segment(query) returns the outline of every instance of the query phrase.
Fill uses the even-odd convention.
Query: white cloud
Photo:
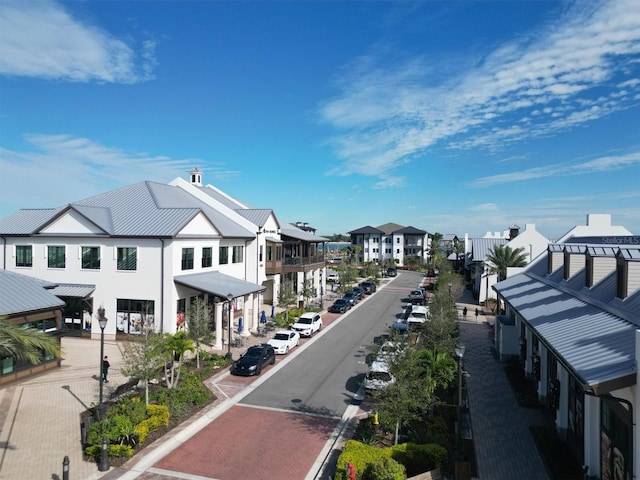
[[[319,112],[321,119],[339,130],[332,142],[346,167],[338,169],[342,174],[356,173],[381,177],[434,145],[457,149],[485,148],[493,151],[513,142],[557,134],[633,106],[640,87],[634,65],[640,52],[640,10],[636,0],[619,0],[599,3],[576,2],[556,16],[555,20],[520,38],[504,44],[483,57],[483,62],[440,80],[434,58],[415,58],[401,65],[386,61],[378,52],[365,56],[341,77],[338,83],[342,93],[321,106]],[[614,95],[624,89],[628,94]],[[543,170],[531,174],[544,175]],[[517,122],[526,117],[527,122]]]
[[[34,208],[55,207],[140,181],[154,181],[166,183],[179,176],[184,177],[186,172],[195,166],[204,165],[204,160],[195,158],[175,159],[166,156],[135,152],[129,152],[103,145],[88,139],[66,135],[34,135],[27,135],[26,140],[31,147],[30,151],[16,151],[0,148],[0,188],[3,200],[1,206],[0,217],[5,216],[20,208]],[[212,180],[239,175],[237,171],[227,169],[224,165],[207,162],[207,177]]]
[[[155,63],[155,41],[145,40],[138,55],[128,44],[100,28],[73,16],[60,4],[47,0],[28,1],[10,0],[3,2],[0,12],[0,42],[2,49],[0,60],[0,74],[11,76],[21,76],[63,80],[75,82],[86,82],[93,81],[113,83],[134,83],[152,79]]]
[[[626,167],[640,165],[640,152],[633,152],[628,154],[617,156],[608,156],[581,163],[561,164],[557,164],[541,167],[537,167],[509,173],[490,176],[477,179],[471,183],[473,186],[482,187],[486,187],[546,177],[569,176],[607,171],[619,170]]]

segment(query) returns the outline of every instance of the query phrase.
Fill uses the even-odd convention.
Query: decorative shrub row
[[[335,480],[349,480],[349,473],[347,467],[348,463],[353,464],[358,480],[372,480],[389,478],[393,480],[406,478],[407,473],[412,476],[431,470],[445,466],[448,459],[448,451],[443,447],[436,444],[425,444],[405,443],[385,448],[378,448],[353,440],[348,440],[339,457],[336,465]],[[401,464],[401,472],[394,464]]]

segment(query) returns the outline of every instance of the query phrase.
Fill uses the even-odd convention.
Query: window
[[[268,262],[272,262],[273,260],[273,247],[271,246],[267,246],[267,260]]]
[[[233,247],[232,256],[232,263],[242,263],[243,261],[243,246],[235,246]]]
[[[228,247],[224,246],[226,247],[219,247],[219,263],[220,265],[224,265],[229,263],[228,254]]]
[[[181,266],[182,270],[190,270],[194,268],[194,248],[182,248],[182,261]]]
[[[400,244],[398,243],[400,243],[400,239],[398,236],[396,239],[396,243]]]
[[[32,267],[32,245],[16,245],[16,267]]]
[[[47,261],[48,259],[48,268],[65,268],[65,246],[48,246]]]
[[[117,247],[117,270],[127,270],[129,271],[137,269],[137,247]]]
[[[212,267],[212,248],[210,247],[203,247],[202,252],[202,268]]]
[[[82,269],[100,269],[100,247],[81,247]]]
[[[263,260],[263,248],[262,244],[259,248],[259,262],[262,262]]]

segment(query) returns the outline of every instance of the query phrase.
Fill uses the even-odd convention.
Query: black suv
[[[360,283],[360,287],[364,290],[365,294],[370,294],[374,292],[376,292],[377,288],[375,284],[376,283],[365,281]]]
[[[230,370],[232,374],[237,375],[249,376],[254,375],[259,375],[264,367],[275,363],[275,352],[272,346],[268,344],[258,344],[247,349],[238,360],[234,362]]]

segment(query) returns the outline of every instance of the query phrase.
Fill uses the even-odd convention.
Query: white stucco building
[[[108,319],[105,336],[139,333],[142,321],[152,322],[158,332],[174,333],[182,326],[190,304],[197,297],[203,298],[211,305],[212,327],[215,331],[217,348],[221,347],[228,332],[228,307],[232,308],[233,330],[237,329],[241,317],[244,335],[257,328],[264,305],[276,304],[281,282],[290,280],[295,292],[301,292],[305,282],[310,282],[319,294],[324,288],[323,274],[325,267],[322,244],[328,240],[286,223],[281,223],[271,209],[254,209],[210,185],[202,186],[202,172],[196,168],[189,172],[189,181],[177,178],[168,184],[141,182],[56,208],[21,210],[0,221],[0,268],[56,284],[52,292],[65,301],[64,321],[71,327],[76,325],[94,336],[101,334],[95,319],[96,310],[103,305]]]

